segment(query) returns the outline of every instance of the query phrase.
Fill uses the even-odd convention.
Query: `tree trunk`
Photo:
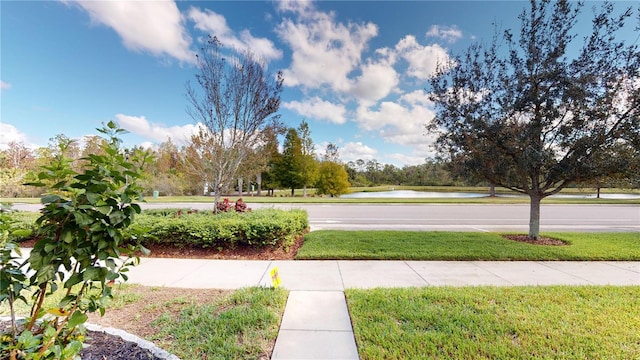
[[[305,183],[303,186],[303,197],[307,197],[307,186]]]
[[[294,197],[295,188],[291,188],[291,197]]]
[[[492,197],[496,197],[495,184],[493,183],[491,183],[490,186],[489,196]]]
[[[218,207],[220,196],[220,190],[216,189],[214,192],[214,210],[213,210],[216,214],[218,211]]]
[[[243,178],[238,178],[238,196],[240,197],[242,196],[243,188]]]
[[[600,199],[600,191],[601,189],[599,185],[597,188],[597,198]]]
[[[530,194],[530,210],[529,231],[528,238],[534,240],[539,240],[540,224],[540,208],[542,197],[538,194]]]
[[[261,196],[262,189],[261,186],[262,177],[261,179],[261,173],[259,173],[256,175],[257,189],[257,196]]]

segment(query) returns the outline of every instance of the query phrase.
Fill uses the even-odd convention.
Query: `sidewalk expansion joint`
[[[415,269],[405,260],[402,262],[415,273],[418,277],[424,281],[427,286],[431,286],[433,284],[431,284]]]

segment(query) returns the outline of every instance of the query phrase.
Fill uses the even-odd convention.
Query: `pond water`
[[[409,190],[396,190],[392,191],[368,192],[358,192],[342,195],[341,198],[425,198],[478,198],[488,196],[488,193],[460,192],[428,192]],[[608,199],[640,199],[640,194],[627,194],[601,193],[601,198]],[[565,194],[553,195],[554,198],[595,198],[596,194],[588,194]],[[514,197],[523,196],[525,195],[513,194],[499,194],[498,197]]]
[[[357,192],[344,195],[341,195],[341,198],[474,198],[487,196],[489,194],[483,193],[455,192],[426,192],[410,190],[396,190],[394,191],[366,192]]]

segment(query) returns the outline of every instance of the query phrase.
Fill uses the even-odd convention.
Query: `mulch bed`
[[[304,240],[302,235],[295,240],[293,245],[285,253],[284,249],[269,246],[260,248],[248,246],[238,246],[232,249],[223,249],[194,247],[178,247],[168,244],[152,244],[146,247],[152,252],[148,257],[163,258],[179,258],[202,259],[241,260],[293,260]]]
[[[145,246],[152,252],[148,257],[157,258],[174,258],[197,259],[247,260],[293,260],[304,241],[303,235],[294,240],[294,244],[285,253],[284,249],[273,247],[264,247],[238,246],[232,249],[227,249],[205,248],[194,246],[187,246],[179,247],[169,244],[160,244],[156,243]],[[20,243],[21,247],[32,248],[37,239],[32,239]],[[136,254],[142,257],[146,257],[141,254]]]
[[[106,333],[93,331],[87,331],[84,344],[89,346],[83,349],[80,353],[82,360],[163,360],[163,358],[157,357],[150,351],[139,346],[137,343],[126,341],[119,336]],[[10,333],[10,321],[0,321],[0,334]]]
[[[164,359],[156,356],[148,350],[140,347],[138,344],[127,341],[118,336],[101,332],[87,331],[87,340],[84,342],[89,346],[82,350],[80,355],[83,360],[162,360]]]
[[[529,238],[528,235],[518,234],[508,234],[506,235],[502,235],[502,237],[510,240],[532,244],[536,245],[555,246],[564,246],[569,244],[565,241],[561,240],[547,237],[540,237],[539,239],[535,240]]]

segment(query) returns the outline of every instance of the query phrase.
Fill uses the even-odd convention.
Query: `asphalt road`
[[[435,230],[458,231],[513,231],[524,232],[528,231],[529,209],[527,204],[505,205],[443,204],[249,204],[254,209],[267,207],[284,208],[299,208],[307,210],[312,230],[331,229],[366,230]],[[634,205],[543,205],[541,209],[541,231],[579,231],[640,232],[640,206]],[[142,208],[160,208],[173,207],[203,209],[212,209],[212,204],[206,203],[142,203]],[[14,209],[36,211],[40,205],[15,204]]]

